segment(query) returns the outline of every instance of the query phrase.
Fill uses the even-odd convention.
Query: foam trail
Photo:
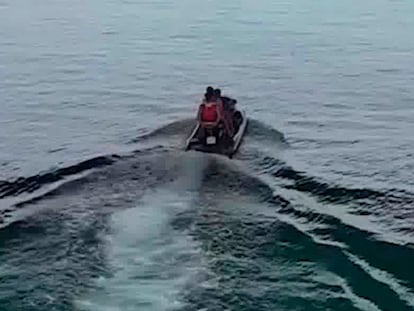
[[[175,185],[180,189],[191,191],[197,191],[200,189],[203,178],[204,173],[209,161],[212,156],[203,154],[198,152],[187,152],[181,156],[182,160],[180,164],[181,165],[180,169],[181,171],[180,178],[177,179]]]
[[[393,277],[392,275],[387,272],[373,267],[369,263],[350,253],[346,252],[347,256],[349,257],[351,261],[359,266],[374,279],[388,286],[398,295],[400,299],[406,302],[409,306],[414,308],[414,294],[411,290],[400,284],[401,282]]]
[[[185,232],[172,229],[171,222],[176,215],[188,209],[191,198],[185,194],[163,190],[159,190],[149,194],[134,208],[118,212],[112,216],[111,234],[107,237],[108,256],[113,274],[110,278],[101,277],[97,281],[97,289],[87,297],[77,303],[78,307],[82,310],[171,310],[180,306],[180,293],[200,272],[203,267],[198,245]]]

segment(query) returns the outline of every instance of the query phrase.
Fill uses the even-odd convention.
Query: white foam
[[[403,282],[399,280],[391,274],[383,270],[376,268],[372,266],[367,262],[363,260],[357,256],[346,251],[346,254],[350,260],[361,268],[375,280],[386,285],[398,295],[400,299],[406,302],[410,307],[414,307],[414,294],[411,289],[407,288],[403,285],[402,286]]]
[[[122,211],[113,215],[112,219],[111,234],[107,236],[108,257],[113,273],[113,277],[107,278],[100,277],[96,280],[97,290],[76,304],[83,310],[171,310],[181,305],[180,296],[184,287],[192,283],[203,269],[202,259],[197,243],[184,231],[174,229],[171,225],[172,218],[179,213],[189,208],[191,198],[186,194],[164,190],[151,192],[134,208]]]
[[[353,292],[352,288],[345,279],[339,276],[328,271],[320,271],[313,276],[313,280],[318,283],[324,284],[328,286],[340,286],[344,292],[341,294],[337,294],[338,297],[342,297],[350,300],[357,309],[365,311],[380,311],[380,308],[373,302],[366,298],[358,296],[357,294]]]

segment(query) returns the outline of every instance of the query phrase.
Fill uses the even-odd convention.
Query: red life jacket
[[[216,122],[218,119],[218,112],[217,110],[218,108],[216,103],[205,103],[204,105],[203,103],[201,114],[201,121],[204,122]]]

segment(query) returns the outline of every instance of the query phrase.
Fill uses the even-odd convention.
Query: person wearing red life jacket
[[[213,89],[210,85],[206,90],[205,96],[202,103],[199,108],[198,114],[198,118],[199,122],[204,123],[208,123],[214,126],[222,122],[225,128],[226,134],[229,138],[233,137],[234,131],[231,111],[229,109],[225,109],[224,104],[224,100],[228,98],[221,98],[221,89]]]
[[[201,122],[213,123],[217,123],[221,120],[222,116],[222,111],[219,104],[214,96],[214,89],[211,87],[207,87],[205,96],[202,103],[199,108],[198,116],[198,120]]]

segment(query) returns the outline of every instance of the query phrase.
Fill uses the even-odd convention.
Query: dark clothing
[[[226,96],[221,96],[221,99],[224,101],[228,102],[232,102],[237,103],[237,100],[231,98]]]
[[[229,111],[234,109],[234,106],[237,102],[237,100],[224,96],[221,96],[221,99],[223,103],[224,110],[225,110]]]

